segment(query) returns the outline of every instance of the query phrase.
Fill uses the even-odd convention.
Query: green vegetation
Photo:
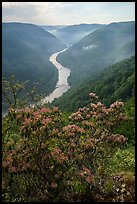
[[[74,84],[75,86],[92,75],[96,72],[100,70],[105,69],[104,68],[129,57],[133,55],[135,55],[135,22],[123,22],[119,23],[112,23],[108,25],[102,27],[98,29],[92,33],[83,38],[78,42],[73,45],[65,52],[60,54],[57,58],[58,61],[65,66],[71,69],[71,74],[69,79],[69,83],[73,86]]]
[[[63,42],[66,44],[73,44],[77,42],[87,35],[104,26],[104,24],[79,24],[77,25],[61,26],[42,26],[42,28],[43,28],[49,32],[51,33],[58,38]]]
[[[76,65],[75,69],[71,67],[71,75],[70,80],[73,87],[60,98],[55,100],[52,104],[41,104],[39,96],[35,96],[43,90],[45,94],[51,91],[56,81],[57,74],[55,70],[48,60],[49,56],[56,51],[56,45],[65,46],[55,40],[55,38],[45,31],[37,26],[19,23],[3,24],[3,59],[2,100],[8,109],[8,113],[2,120],[2,201],[5,202],[135,202],[135,68],[134,45],[134,22],[127,22],[123,23],[114,23],[97,30],[73,46],[61,56],[66,56],[72,51],[71,61],[65,61],[65,63]],[[94,70],[100,70],[102,66],[103,71],[96,72],[91,76]],[[126,57],[131,57],[119,62],[118,61]],[[8,29],[9,25],[11,34],[9,37]],[[90,69],[91,61],[94,69]],[[106,67],[111,61],[113,65]],[[29,106],[30,102],[36,106]],[[98,51],[92,53],[92,49]],[[84,51],[86,53],[82,59]],[[78,80],[79,83],[75,86]]]
[[[38,88],[37,93],[42,93],[46,95],[50,93],[54,88],[56,84],[57,80],[57,75],[58,75],[57,71],[53,65],[49,60],[49,56],[55,52],[59,51],[66,47],[61,41],[51,34],[36,25],[20,23],[3,23],[2,26],[2,76],[9,80],[10,75],[14,75],[16,79],[22,82],[28,80],[27,88],[31,90],[34,83],[38,83],[37,88]]]
[[[126,101],[132,97],[134,98],[135,92],[134,94],[135,84],[135,58],[134,56],[130,57],[132,58],[126,59],[107,68],[102,71],[99,72],[83,82],[83,83],[79,84],[75,87],[72,87],[67,93],[63,94],[63,96],[58,99],[54,100],[53,104],[57,106],[62,110],[71,111],[76,111],[78,108],[88,104],[89,102],[88,93],[91,92],[95,92],[101,98],[101,102],[102,102],[107,106],[108,106],[113,102],[117,100],[119,100]],[[131,102],[133,105],[133,100]]]
[[[28,108],[16,109],[16,104],[12,104],[8,114],[2,121],[3,166],[2,177],[2,198],[3,202],[69,202],[104,201],[125,202],[130,201],[134,202],[135,198],[135,184],[134,169],[135,165],[134,158],[135,155],[133,143],[129,143],[128,138],[115,132],[118,126],[128,120],[127,116],[124,113],[124,106],[123,102],[115,102],[108,107],[98,101],[98,97],[94,93],[90,93],[89,96],[91,101],[86,107],[80,108],[77,112],[69,114],[61,111],[56,107],[48,108],[46,105],[32,108]],[[17,84],[13,86],[22,89]]]
[[[55,99],[53,103],[51,103],[57,106],[61,109],[61,110],[70,112],[75,111],[79,108],[89,104],[90,101],[88,97],[88,93],[91,92],[95,92],[101,99],[100,101],[106,105],[107,107],[116,100],[125,102],[125,106],[124,110],[127,115],[128,115],[130,119],[122,124],[121,124],[117,130],[117,133],[124,134],[127,138],[128,136],[129,140],[134,142],[135,138],[135,58],[133,55],[131,58],[127,59],[124,60],[105,69],[99,73],[95,74],[87,80],[86,80],[80,85],[74,88],[72,87],[67,93],[63,94],[63,96],[58,99]]]

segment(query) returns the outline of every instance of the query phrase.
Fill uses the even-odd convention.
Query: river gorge
[[[58,69],[58,80],[55,88],[49,95],[44,98],[39,102],[37,103],[39,104],[43,104],[48,102],[52,102],[55,98],[58,98],[64,94],[62,93],[64,93],[69,90],[70,86],[71,85],[69,85],[67,80],[70,75],[70,69],[63,66],[56,60],[58,55],[63,52],[67,50],[68,48],[68,47],[64,49],[51,55],[49,59],[55,67],[56,68]],[[2,111],[2,118],[4,118],[6,116],[8,112],[6,111]],[[33,107],[37,104],[31,104],[33,105],[31,105],[29,106]]]
[[[55,88],[53,92],[52,92],[42,100],[43,103],[47,102],[51,102],[56,98],[58,98],[64,94],[62,93],[65,93],[70,87],[67,80],[70,74],[70,69],[63,66],[56,60],[58,55],[63,52],[67,50],[65,49],[69,49],[67,48],[66,48],[61,51],[55,53],[51,55],[50,59],[49,59],[52,63],[58,70],[58,80]]]

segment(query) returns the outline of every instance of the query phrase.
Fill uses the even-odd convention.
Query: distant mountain
[[[53,30],[58,30],[67,26],[63,25],[65,26],[61,25],[52,26],[50,25],[43,25],[45,26],[41,25],[41,27],[47,31],[52,33],[53,32],[55,31]]]
[[[79,108],[85,106],[90,103],[89,96],[89,92],[94,92],[99,96],[99,100],[105,104],[107,106],[108,106],[112,103],[117,100],[122,101],[126,101],[131,98],[136,96],[135,95],[135,57],[133,56],[128,59],[126,59],[106,68],[103,70],[91,76],[82,83],[79,85],[73,87],[66,93],[61,97],[59,99],[55,99],[53,103],[53,105],[57,106],[61,109],[67,111],[75,111]]]
[[[119,61],[127,58],[135,54],[135,22],[131,21],[132,22],[128,22],[112,23],[110,24],[102,27],[91,33],[82,39],[77,43],[73,45],[65,52],[58,55],[57,60],[62,64],[67,67],[71,68],[71,75],[69,81],[71,85],[75,85],[81,81],[85,79],[91,75],[95,72],[100,70]]]
[[[14,74],[15,78],[20,81],[30,80],[29,87],[33,86],[33,82],[39,82],[38,86],[39,90],[39,93],[43,93],[46,95],[51,92],[54,88],[57,80],[57,71],[49,60],[49,56],[53,53],[61,50],[66,47],[62,42],[50,33],[41,28],[37,26],[32,24],[16,23],[2,23],[2,76],[8,78],[12,74]]]
[[[17,79],[34,81],[43,79],[46,88],[46,83],[52,81],[52,79],[56,73],[56,69],[53,66],[49,61],[49,56],[53,53],[59,51],[66,46],[58,39],[54,36],[48,32],[41,28],[35,25],[30,24],[16,23],[3,23],[2,26],[2,76],[8,77],[12,72]]]
[[[106,24],[81,24],[77,25],[61,26],[42,26],[42,28],[43,28],[54,35],[58,38],[63,42],[66,44],[73,44],[77,42],[90,33],[94,31],[99,28],[103,27]]]

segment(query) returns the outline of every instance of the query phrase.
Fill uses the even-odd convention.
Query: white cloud
[[[60,12],[63,8],[63,10],[67,8],[68,7],[72,6],[71,2],[2,2],[2,20],[5,21],[11,21],[28,22],[36,24],[62,24],[62,22],[61,20],[63,19]]]
[[[2,20],[5,21],[12,21],[27,22],[37,24],[61,25],[86,23],[110,23],[114,21],[134,20],[135,18],[135,4],[132,2],[2,2]]]

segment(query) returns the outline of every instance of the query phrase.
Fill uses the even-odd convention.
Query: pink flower
[[[94,127],[95,126],[93,122],[83,121],[82,124],[90,127]]]
[[[104,107],[104,105],[100,102],[98,102],[97,105],[97,107]]]
[[[42,120],[42,124],[46,126],[52,121],[52,118],[47,118]]]
[[[83,177],[84,176],[84,172],[82,170],[81,172],[80,170],[79,175]]]
[[[87,177],[86,180],[87,182],[91,184],[93,181],[93,175],[91,175]]]
[[[83,169],[85,173],[89,175],[90,173],[91,175],[91,170],[84,166],[83,165]]]
[[[16,172],[16,167],[12,166],[10,166],[9,169],[10,172]]]
[[[58,112],[59,108],[57,107],[53,107],[53,111],[56,112]]]
[[[91,106],[93,110],[97,109],[97,105],[93,103],[91,103],[90,106]]]
[[[48,108],[41,108],[40,112],[43,113],[48,113],[52,111]]]
[[[91,100],[92,99],[97,99],[98,97],[98,95],[97,97],[95,93],[91,93],[89,95]]]
[[[26,125],[30,124],[31,120],[30,118],[25,118],[25,120],[23,124]]]
[[[81,133],[85,133],[85,130],[82,128],[74,124],[72,125],[70,125],[63,127],[63,131],[67,133],[78,133],[76,132],[83,134]]]
[[[35,111],[37,112],[33,112],[33,119],[37,121],[37,120],[41,119],[41,115],[39,111]]]
[[[111,107],[109,108],[119,108],[124,106],[124,103],[122,102],[117,101],[115,102],[109,106]]]
[[[21,113],[20,115],[19,113],[16,117],[17,119],[22,117]]]
[[[73,147],[77,146],[76,145],[76,143],[72,142],[69,144]]]
[[[29,113],[32,112],[32,109],[28,108],[25,108],[24,111],[25,113]]]
[[[71,114],[71,116],[69,116],[69,119],[73,119],[75,121],[79,121],[83,120],[83,118],[80,112],[81,111],[77,111],[77,112]]]
[[[86,119],[88,119],[92,116],[89,114],[88,114],[86,115]]]

